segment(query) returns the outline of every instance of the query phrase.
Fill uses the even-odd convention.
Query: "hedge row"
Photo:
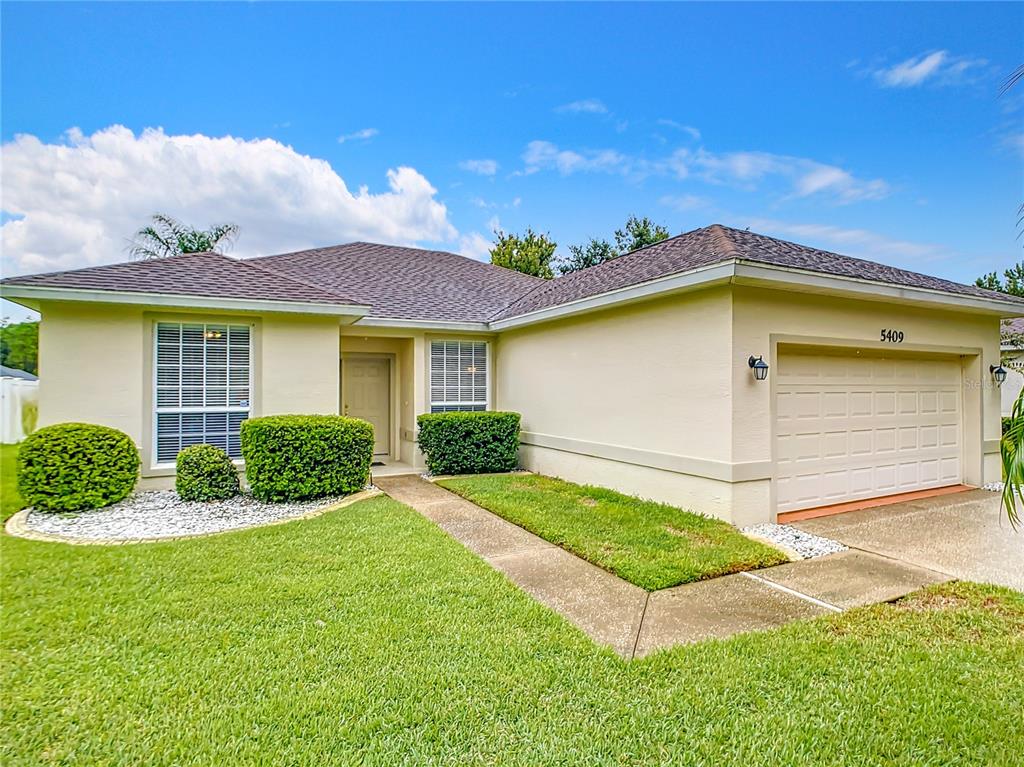
[[[374,445],[373,425],[359,419],[329,415],[281,415],[248,419],[241,424],[241,447],[252,495],[263,501],[290,501],[348,494],[361,490],[367,483]],[[140,463],[137,449],[129,436],[109,427],[79,423],[66,423],[40,429],[26,439],[19,451],[18,485],[25,502],[41,511],[77,511],[105,506],[125,498],[135,486]],[[419,416],[419,443],[432,474],[454,474],[500,472],[516,469],[518,458],[520,415],[512,412],[450,412]],[[230,498],[239,492],[237,469],[223,450],[209,445],[193,445],[182,450],[177,457],[176,490],[183,500],[206,501]]]
[[[129,436],[115,429],[98,425],[82,423],[63,423],[42,428],[30,435],[22,442],[18,452],[18,489],[25,503],[40,511],[55,512],[74,512],[107,506],[125,498],[135,486],[140,462],[137,449]]]
[[[242,454],[246,464],[246,477],[254,496],[264,501],[286,501],[347,494],[362,490],[367,483],[374,444],[373,425],[359,419],[330,415],[282,415],[248,419],[242,423],[241,434]]]
[[[485,411],[481,412],[450,412],[420,415],[418,419],[420,448],[425,455],[428,468],[432,474],[467,474],[512,471],[518,466],[520,415],[514,412]]]

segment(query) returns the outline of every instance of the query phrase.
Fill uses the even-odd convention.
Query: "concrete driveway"
[[[793,523],[797,528],[840,541],[851,547],[889,557],[940,572],[955,578],[1002,585],[1024,591],[1024,527],[1014,533],[1000,507],[998,494],[981,490],[974,490],[954,494],[878,507]]]

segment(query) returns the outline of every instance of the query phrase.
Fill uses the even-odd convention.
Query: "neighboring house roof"
[[[1010,296],[868,261],[821,250],[750,232],[715,224],[670,238],[599,265],[553,280],[503,310],[495,319],[505,319],[676,274],[731,261],[740,261],[914,288],[999,300],[1015,300]]]
[[[480,329],[521,324],[551,312],[575,311],[582,305],[605,300],[604,293],[621,298],[623,293],[652,294],[669,289],[662,280],[693,273],[695,285],[712,269],[739,277],[740,269],[761,272],[763,281],[793,284],[809,275],[841,281],[840,291],[878,293],[890,299],[910,299],[900,289],[925,291],[925,302],[936,303],[941,295],[991,311],[1012,313],[1017,304],[1024,315],[1023,299],[715,224],[676,236],[607,262],[551,280],[544,280],[447,252],[360,242],[248,259],[236,259],[214,253],[200,253],[2,280],[9,297],[25,298],[29,292],[67,299],[91,293],[91,300],[107,300],[105,293],[129,295],[135,303],[150,301],[147,296],[199,296],[211,307],[218,301],[288,303],[289,311],[308,311],[302,306],[318,305],[318,310],[375,320],[435,323],[471,323]]]
[[[1002,347],[1006,349],[1024,348],[1024,317],[1021,317],[1002,321],[1001,327]]]
[[[548,283],[544,280],[448,252],[357,242],[348,244],[251,259],[250,263],[286,275],[300,277],[332,290],[343,291],[357,302],[371,306],[370,316],[418,320],[465,322],[484,322],[514,301],[533,290]]]
[[[0,377],[9,378],[14,378],[32,381],[38,380],[37,376],[26,371],[6,366],[0,365]]]

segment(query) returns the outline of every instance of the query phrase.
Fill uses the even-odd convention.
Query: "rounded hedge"
[[[38,511],[53,512],[78,511],[103,507],[124,499],[136,485],[140,462],[137,448],[128,435],[113,428],[85,423],[63,423],[42,428],[30,435],[21,444],[18,453],[18,489],[26,504]]]
[[[520,414],[514,412],[479,411],[475,412],[446,412],[419,415],[417,420],[419,428],[418,440],[420,448],[425,456],[428,468],[432,474],[465,474],[503,472],[516,469],[518,461]]]
[[[280,415],[246,419],[241,425],[241,447],[246,466],[246,477],[253,495],[264,501],[288,501],[347,494],[362,490],[367,482],[374,444],[373,425],[360,419],[330,415]]]
[[[187,501],[206,501],[223,500],[236,496],[241,490],[237,471],[231,459],[223,449],[207,444],[197,444],[182,449],[177,455],[175,489],[181,499]]]

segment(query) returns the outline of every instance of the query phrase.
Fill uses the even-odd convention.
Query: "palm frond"
[[[1022,390],[1015,401],[1009,418],[1009,422],[1001,437],[1000,448],[1004,485],[1001,499],[1001,503],[1013,528],[1017,529],[1020,524],[1019,504],[1024,505],[1024,390]]]
[[[1024,65],[1020,65],[1008,75],[1000,87],[999,93],[1000,97],[1006,93],[1021,81],[1024,77]]]

